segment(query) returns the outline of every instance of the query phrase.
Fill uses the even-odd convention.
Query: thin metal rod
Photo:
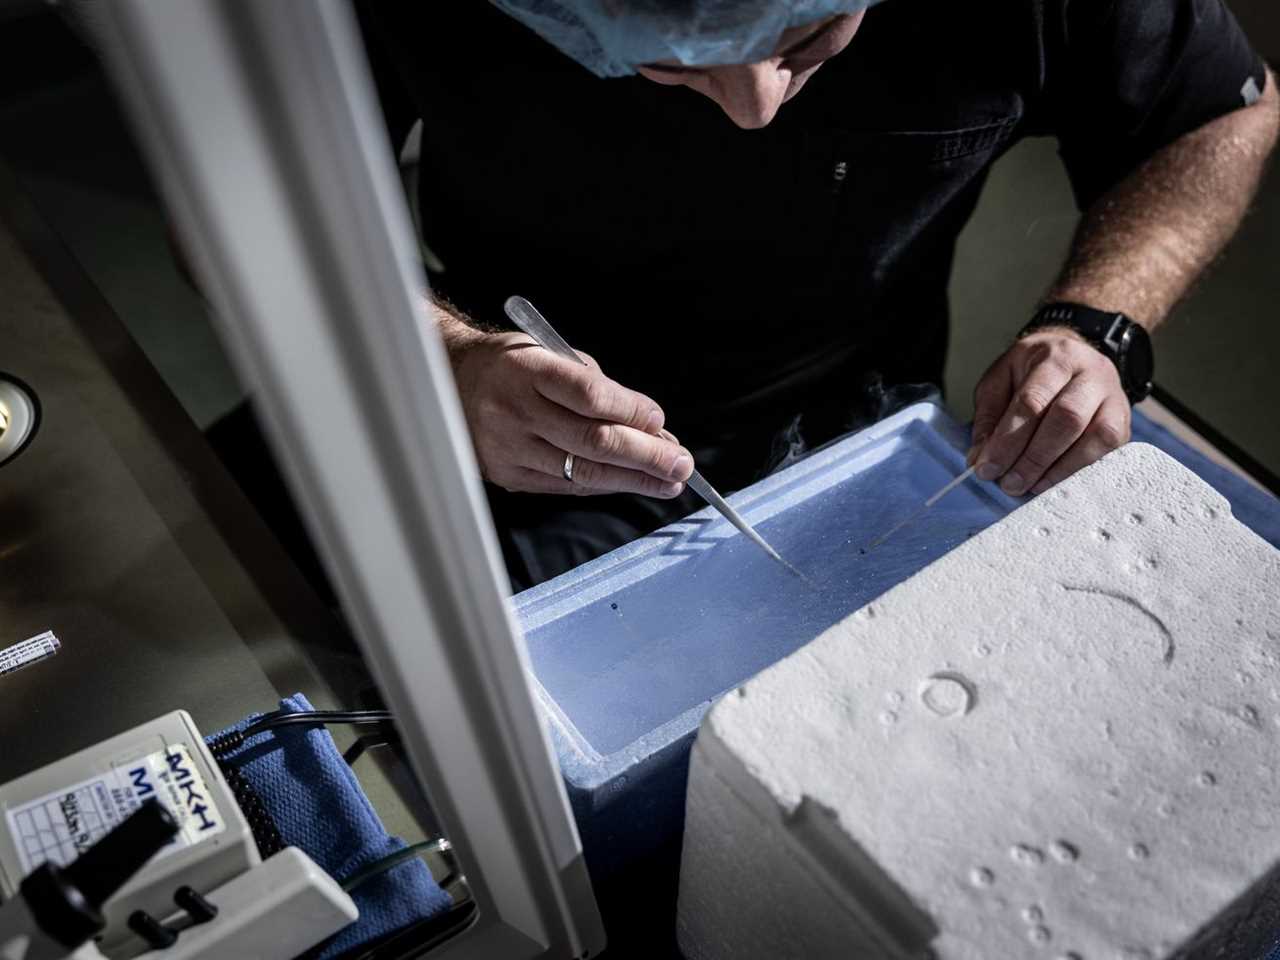
[[[897,532],[912,523],[925,513],[950,492],[961,485],[976,473],[976,465],[967,469],[926,500],[922,506],[870,543],[863,549],[864,553],[874,549],[886,541]]]
[[[805,579],[803,574],[780,555],[724,499],[705,479],[696,469],[688,480],[688,485],[700,496],[718,511],[736,528],[791,573],[801,579]]]
[[[963,473],[952,480],[925,502],[925,507],[929,509],[945,496],[966,481],[976,473],[976,465],[968,468]]]

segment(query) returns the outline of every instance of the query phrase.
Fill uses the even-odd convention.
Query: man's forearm
[[[437,325],[443,341],[451,356],[458,350],[475,343],[494,331],[485,329],[444,298],[429,292],[426,297],[427,318]]]
[[[1273,76],[1268,76],[1263,97],[1257,103],[1216,119],[1163,148],[1087,210],[1076,235],[1066,268],[1047,296],[1049,301],[1070,301],[1124,313],[1151,330],[1162,321],[1231,238],[1252,201],[1280,128],[1280,101]]]

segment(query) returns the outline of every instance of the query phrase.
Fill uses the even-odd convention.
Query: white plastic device
[[[102,906],[107,925],[98,943],[112,957],[132,957],[147,947],[126,925],[131,912],[141,909],[160,919],[173,912],[173,891],[182,884],[203,892],[223,886],[262,862],[248,824],[192,720],[185,711],[174,711],[0,786],[0,891],[6,899],[14,896],[24,876],[47,860],[66,866],[149,798],[156,797],[177,819],[181,829],[173,842]]]
[[[205,897],[219,912],[213,920],[185,929],[171,947],[142,955],[141,960],[284,960],[297,956],[359,918],[357,906],[339,885],[298,848],[288,847]]]
[[[298,848],[288,847],[208,894],[205,899],[217,912],[213,919],[185,928],[172,946],[140,955],[137,960],[290,960],[358,919],[358,908],[341,887]],[[92,940],[70,953],[40,926],[22,898],[6,904],[0,914],[0,960],[110,960]],[[181,924],[182,917],[175,915],[166,918],[169,924]]]

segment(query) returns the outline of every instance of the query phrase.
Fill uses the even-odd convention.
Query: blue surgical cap
[[[757,62],[774,55],[784,31],[834,15],[860,12],[878,0],[491,0],[494,4],[600,77],[633,75],[637,66],[671,59],[688,67]]]

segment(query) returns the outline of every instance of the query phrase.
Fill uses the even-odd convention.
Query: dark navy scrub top
[[[422,116],[421,216],[427,243],[447,269],[430,277],[434,288],[481,323],[503,324],[502,301],[513,292],[530,298],[574,346],[592,353],[611,377],[658,400],[672,428],[704,464],[728,443],[713,479],[728,490],[751,482],[777,453],[774,435],[801,413],[805,440],[814,445],[879,413],[872,383],[941,382],[947,338],[947,286],[957,236],[969,218],[991,164],[1023,136],[1056,136],[1079,203],[1085,208],[1161,146],[1254,98],[1265,83],[1264,65],[1220,0],[887,0],[871,9],[848,49],[824,64],[765,130],[743,131],[699,93],[638,78],[600,79],[482,0],[371,3],[361,11],[389,118]],[[1009,317],[1011,334],[1027,319]]]

